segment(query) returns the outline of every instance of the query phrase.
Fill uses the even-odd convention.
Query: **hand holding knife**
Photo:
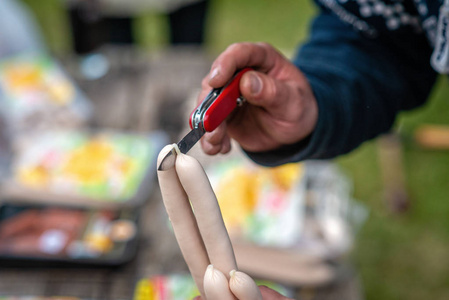
[[[212,89],[211,91],[192,113],[190,117],[189,123],[192,130],[176,145],[182,153],[186,154],[206,132],[210,132],[216,129],[228,116],[235,108],[243,103],[244,99],[241,97],[239,87],[240,80],[244,73],[253,69],[249,68],[244,68],[235,74],[233,78],[224,86],[221,88]],[[174,154],[171,150],[163,159],[158,167],[158,170],[163,170],[174,163]]]

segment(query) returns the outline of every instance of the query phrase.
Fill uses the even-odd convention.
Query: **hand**
[[[296,143],[311,134],[315,127],[318,116],[317,104],[311,88],[307,80],[300,70],[271,46],[264,43],[238,43],[230,46],[216,59],[212,65],[210,73],[203,79],[202,88],[199,99],[203,99],[212,88],[219,88],[226,84],[237,70],[247,67],[251,67],[255,69],[244,74],[240,82],[240,90],[247,103],[238,109],[222,124],[215,131],[205,134],[201,141],[204,152],[211,155],[230,152],[231,147],[230,138],[235,139],[246,151],[257,152],[272,150],[284,145]]]
[[[262,295],[263,299],[264,300],[293,300],[293,299],[285,297],[276,291],[266,286],[259,286],[259,289]]]
[[[276,291],[266,286],[259,286],[259,289],[262,295],[263,300],[293,300],[293,299],[285,297]],[[193,299],[194,300],[202,300],[201,296],[198,296]],[[241,300],[246,300],[244,299],[238,299]]]
[[[209,265],[205,273],[203,282],[204,294],[207,299],[223,299],[246,300],[292,300],[265,286],[257,286],[253,279],[244,272],[233,270],[229,273],[229,279],[220,271],[212,265]],[[200,295],[193,300],[202,299]]]

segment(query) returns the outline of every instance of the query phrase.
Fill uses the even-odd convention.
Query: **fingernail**
[[[250,90],[253,95],[256,95],[260,93],[262,89],[262,84],[261,80],[258,76],[254,75],[251,75],[250,80]]]
[[[219,73],[219,68],[217,67],[215,68],[211,71],[209,80],[211,80],[218,76],[220,72]]]

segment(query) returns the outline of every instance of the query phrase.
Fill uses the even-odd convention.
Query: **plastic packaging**
[[[165,133],[157,132],[146,135],[109,131],[94,131],[60,130],[46,132],[38,135],[28,136],[16,144],[14,158],[9,178],[3,182],[2,191],[3,197],[21,202],[40,203],[77,206],[82,207],[136,207],[143,203],[149,195],[155,175],[156,156],[166,139]]]
[[[71,264],[108,265],[113,266],[122,264],[130,260],[136,252],[138,228],[137,223],[137,215],[130,210],[85,209],[57,206],[33,205],[25,205],[10,203],[6,202],[0,205],[0,262],[3,264],[31,266],[35,263],[44,262],[48,264]]]

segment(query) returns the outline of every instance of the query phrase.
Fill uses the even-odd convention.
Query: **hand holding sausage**
[[[288,298],[282,295],[274,290],[269,288],[266,286],[260,286],[258,287],[259,289],[263,300],[294,300],[290,298]],[[195,297],[194,300],[205,300],[200,297],[202,296],[197,296],[199,297]],[[239,300],[247,300],[245,299],[240,299],[239,297]]]
[[[270,300],[293,300],[293,299],[286,297],[274,290],[266,286],[260,285],[262,286],[256,286],[258,290],[258,292],[254,292],[254,288],[251,286],[255,286],[254,282],[250,287],[245,287],[245,289],[250,291],[253,295],[260,295],[261,298],[253,298],[252,296],[248,296],[245,292],[243,295],[239,295],[235,291],[235,286],[233,290],[231,285],[231,289],[234,294],[234,296],[236,296],[238,300],[251,300],[255,299]],[[200,296],[196,296],[193,300],[206,300]],[[239,272],[247,276],[246,274]],[[217,293],[219,289],[217,289]]]
[[[235,139],[245,150],[255,152],[272,150],[284,145],[296,143],[311,134],[317,122],[318,112],[316,101],[311,88],[307,80],[300,70],[272,47],[264,43],[237,43],[227,48],[212,64],[211,71],[203,80],[199,99],[203,99],[211,89],[221,87],[226,84],[237,70],[247,67],[256,69],[243,75],[239,85],[241,93],[248,103],[236,110],[226,123],[221,124],[217,129],[203,137],[201,141],[203,149],[207,154],[227,153],[230,149],[230,138]]]
[[[244,273],[239,271],[232,270],[229,275],[230,276],[229,283],[223,273],[216,269],[211,265],[209,265],[204,278],[204,288],[208,299],[225,300],[292,300],[269,288],[265,286],[260,286],[258,287],[251,277]],[[197,297],[193,300],[205,300],[201,297]]]

